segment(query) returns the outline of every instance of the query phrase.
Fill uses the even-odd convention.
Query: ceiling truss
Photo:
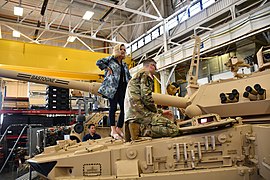
[[[147,31],[149,27],[158,23],[163,20],[161,13],[158,9],[159,1],[155,0],[147,0],[133,1],[127,0],[113,1],[116,3],[111,3],[113,0],[51,0],[44,6],[44,0],[38,0],[34,1],[30,0],[22,0],[21,5],[24,9],[24,15],[20,17],[13,15],[13,7],[19,5],[19,1],[13,0],[0,0],[0,26],[4,27],[1,31],[2,38],[9,39],[15,39],[6,31],[14,30],[19,31],[23,37],[22,41],[28,41],[33,43],[52,44],[53,41],[62,42],[62,47],[68,47],[73,45],[65,40],[70,36],[76,36],[76,40],[88,50],[93,51],[95,50],[106,49],[101,47],[105,41],[110,47],[116,43],[119,43],[129,45],[129,43]],[[83,13],[88,10],[94,11],[95,15],[91,21],[82,20]],[[93,42],[98,47],[90,47],[92,46],[90,42]],[[113,37],[117,37],[117,40],[112,40]],[[135,20],[140,18],[140,23]],[[98,18],[99,16],[103,16],[103,18]]]

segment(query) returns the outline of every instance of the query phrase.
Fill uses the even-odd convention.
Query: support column
[[[236,8],[235,10],[235,5],[233,5],[230,7],[230,10],[232,18],[233,19],[237,18],[236,17],[236,10],[235,12]]]
[[[168,39],[167,41],[168,34],[166,26],[167,26],[166,20],[164,20],[163,23],[163,33],[164,31],[163,35],[164,47],[164,52],[167,52],[168,50],[168,41],[167,43]]]
[[[168,80],[170,77],[169,78],[170,74],[170,70],[169,69],[165,69],[167,70],[160,71],[161,86],[161,92],[162,94],[166,94],[166,90],[167,84],[166,84]],[[175,76],[174,71],[172,75],[173,79],[175,79]]]

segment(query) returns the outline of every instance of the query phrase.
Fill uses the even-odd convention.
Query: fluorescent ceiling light
[[[15,30],[13,30],[13,34],[12,32],[13,37],[20,37],[20,32]]]
[[[16,6],[18,7],[16,7],[15,5],[14,10],[14,15],[21,16],[23,15],[23,8],[21,7]]]
[[[82,19],[86,20],[90,20],[91,18],[94,14],[94,12],[90,11],[86,11]]]
[[[67,42],[74,42],[76,38],[76,36],[69,36],[67,40]]]

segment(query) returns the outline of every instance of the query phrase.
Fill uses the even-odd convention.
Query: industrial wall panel
[[[263,6],[256,9],[247,14],[233,20],[228,23],[218,27],[214,29],[214,31],[204,33],[201,37],[204,47],[200,49],[202,54],[207,50],[217,48],[221,45],[228,44],[233,42],[244,38],[250,36],[254,33],[256,33],[270,29],[269,25],[270,11],[270,6]],[[191,41],[186,42],[180,46],[166,52],[158,57],[157,65],[160,70],[164,69],[180,62],[186,60],[191,57],[193,50],[194,44],[194,40],[189,40]],[[176,54],[181,54],[176,56],[180,58],[182,53],[184,56],[184,58],[180,60],[175,59]],[[175,61],[172,63],[171,58]]]
[[[188,32],[193,30],[196,27],[200,26],[200,25],[209,21],[219,16],[224,13],[229,12],[232,5],[236,4],[240,4],[248,0],[218,0],[213,4],[201,11],[197,14],[192,17],[191,17],[179,24],[176,28],[177,29],[174,33],[172,38],[175,38],[183,35]],[[143,54],[147,53],[154,47],[162,45],[161,41],[159,41],[155,40],[150,43],[142,48],[140,48],[134,52],[132,54],[133,58],[139,57]],[[158,38],[161,40],[164,38]]]
[[[186,21],[187,25],[187,29],[195,25],[199,22],[201,22],[206,18],[208,18],[204,15],[206,15],[205,11],[200,11],[200,12],[191,17]]]
[[[175,28],[177,28],[177,32],[182,32],[187,29],[187,22],[186,21],[180,24]]]
[[[252,26],[252,30],[262,27],[269,26],[269,20],[270,8],[268,8],[268,11],[263,12],[265,13],[256,12],[253,17],[251,21],[252,23],[251,28]]]
[[[250,22],[244,24],[240,27],[242,28],[237,28],[234,29],[233,30],[234,25],[233,24],[231,29],[233,29],[231,32],[230,35],[231,33],[230,37],[231,39],[235,39],[235,38],[239,37],[239,35],[240,33],[245,34],[247,34],[251,32],[252,31],[251,24]]]
[[[208,16],[211,16],[216,13],[223,9],[228,7],[229,6],[233,3],[233,0],[220,0],[218,1],[217,1],[213,4],[207,8],[208,14]]]
[[[6,81],[6,92],[5,96],[8,97],[27,97],[28,95],[28,90],[27,92],[28,87],[27,83],[19,81]]]

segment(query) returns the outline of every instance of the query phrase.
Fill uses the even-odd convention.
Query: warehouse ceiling
[[[1,38],[37,43],[52,45],[97,51],[107,52],[106,49],[114,45],[114,43],[128,43],[137,38],[159,22],[165,17],[169,15],[172,8],[171,1],[149,0],[117,0],[0,0],[0,16]],[[87,10],[95,13],[89,21],[82,18]],[[19,7],[23,8],[23,16],[14,15],[14,7]],[[13,37],[13,31],[20,31],[20,37]],[[71,36],[76,37],[74,42],[68,42],[67,39]]]

